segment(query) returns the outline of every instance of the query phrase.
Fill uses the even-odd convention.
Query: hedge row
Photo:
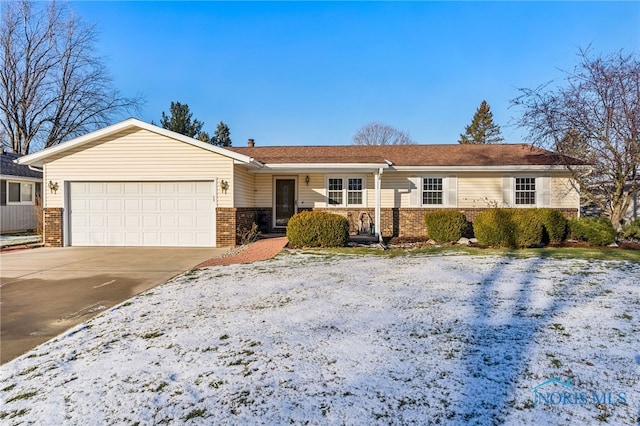
[[[566,239],[569,233],[573,239],[585,241],[594,246],[608,245],[616,240],[617,233],[607,218],[581,218],[568,221],[559,211],[547,208],[533,209],[514,209],[492,208],[478,214],[473,224],[473,231],[479,244],[489,246],[519,248],[538,246],[549,243],[558,243]],[[334,247],[345,246],[349,240],[349,222],[344,216],[320,211],[304,211],[293,216],[289,221],[286,234],[291,245],[295,247]],[[470,226],[463,213],[451,210],[425,213],[425,223],[428,236],[434,240],[441,243],[458,241]],[[636,220],[629,225],[626,231],[632,239],[640,234],[640,221]]]

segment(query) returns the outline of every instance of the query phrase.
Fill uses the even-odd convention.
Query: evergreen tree
[[[227,124],[222,121],[219,122],[217,126],[216,130],[212,139],[211,138],[211,143],[218,146],[224,147],[228,147],[232,146],[232,142],[230,136],[230,130]]]
[[[191,137],[195,137],[200,134],[202,128],[204,123],[196,119],[192,119],[192,114],[187,104],[182,104],[179,102],[171,102],[170,109],[170,116],[167,116],[163,110],[160,123],[163,128]]]
[[[465,127],[465,133],[460,135],[459,144],[488,144],[499,143],[504,140],[501,135],[500,127],[493,122],[493,115],[487,102],[483,100],[473,117],[471,124]]]
[[[197,139],[200,141],[208,143],[213,143],[213,141],[210,137],[208,133],[204,131],[203,131],[198,134],[196,139]]]

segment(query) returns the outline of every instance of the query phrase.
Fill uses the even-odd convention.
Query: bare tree
[[[560,153],[587,161],[592,167],[587,169],[565,162],[586,198],[604,211],[615,227],[619,227],[633,198],[639,192],[640,150],[640,63],[637,56],[619,51],[609,55],[592,58],[589,49],[579,51],[579,62],[573,72],[565,72],[566,77],[560,82],[548,83],[535,89],[520,89],[521,95],[513,100],[512,104],[523,108],[523,114],[517,123],[528,129],[528,136],[533,143],[549,147]]]
[[[141,102],[141,98],[125,98],[114,88],[103,58],[97,56],[95,47],[96,37],[96,27],[84,24],[65,4],[21,0],[3,2],[0,24],[0,125],[4,134],[2,143],[16,153],[26,154],[33,150],[49,147],[68,139],[109,124],[115,114],[135,110]]]
[[[408,133],[399,130],[389,125],[378,122],[370,122],[359,129],[353,137],[353,144],[358,145],[397,145],[416,144],[410,137]]]

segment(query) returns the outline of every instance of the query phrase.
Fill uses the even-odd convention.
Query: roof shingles
[[[21,155],[13,153],[2,152],[0,156],[0,174],[4,175],[22,177],[38,178],[42,178],[42,173],[31,169],[27,166],[14,163],[14,160],[20,157]]]
[[[374,146],[284,146],[246,147],[229,147],[232,151],[249,156],[264,164],[308,164],[312,163],[325,164],[329,163],[338,164],[384,164],[386,160],[391,161],[394,166],[501,166],[554,165],[563,164],[561,155],[525,144],[503,144],[485,145],[463,144],[443,144],[441,145],[396,145]],[[584,163],[576,159],[569,159],[571,164],[578,165]]]

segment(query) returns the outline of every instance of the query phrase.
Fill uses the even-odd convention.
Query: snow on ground
[[[116,307],[0,368],[0,419],[5,424],[244,424],[514,424],[635,424],[640,419],[640,263],[460,255],[354,256],[338,256],[294,253],[281,255],[271,261],[193,271]],[[554,377],[557,382],[533,388]]]

